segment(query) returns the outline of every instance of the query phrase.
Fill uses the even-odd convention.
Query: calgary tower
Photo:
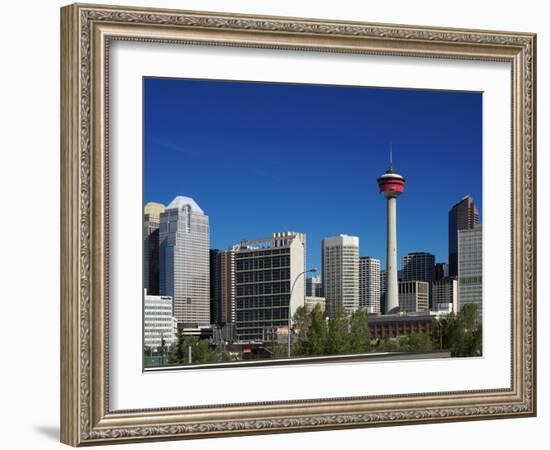
[[[386,307],[385,314],[399,312],[398,284],[397,253],[396,220],[396,199],[403,193],[405,184],[405,179],[394,170],[390,150],[390,165],[386,172],[377,179],[380,193],[387,199],[387,238],[386,271],[387,282],[386,293]]]

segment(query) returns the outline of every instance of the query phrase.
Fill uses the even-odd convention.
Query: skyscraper
[[[435,281],[437,281],[445,277],[449,276],[448,264],[446,263],[436,263],[435,266],[434,273],[434,277]]]
[[[218,325],[221,323],[221,278],[220,257],[221,253],[219,249],[210,249],[209,254],[209,263],[210,285],[210,323]]]
[[[412,252],[402,257],[402,281],[423,281],[429,283],[429,289],[430,307],[432,307],[432,287],[435,277],[435,256],[432,254],[424,252]]]
[[[206,326],[210,324],[210,288],[209,265],[209,218],[191,197],[177,196],[160,215],[160,291],[161,295],[173,297],[174,305],[174,314],[179,324],[186,324],[190,326]]]
[[[458,230],[472,229],[475,225],[479,223],[479,214],[472,198],[469,195],[464,197],[457,203],[453,206],[449,212],[448,221],[448,240],[449,262],[449,276],[457,276],[458,272]]]
[[[360,306],[370,313],[381,313],[380,305],[381,289],[380,260],[374,258],[369,256],[359,258],[359,284]]]
[[[427,282],[417,281],[403,281],[399,283],[399,307],[400,311],[408,313],[412,312],[425,311],[429,310],[429,285]]]
[[[354,236],[342,235],[325,238],[322,242],[322,275],[326,305],[326,311],[329,317],[334,317],[338,308],[343,308],[349,313],[356,311],[359,307],[359,238]]]
[[[382,269],[380,271],[380,312],[382,313],[386,311],[386,290],[387,282],[386,271]]]
[[[210,252],[210,275],[211,309],[211,322],[221,326],[235,322],[235,252],[230,249],[226,251],[221,251],[213,248]]]
[[[397,221],[396,202],[398,197],[403,193],[405,184],[405,179],[395,171],[391,162],[390,166],[383,175],[377,179],[380,193],[387,199],[387,226],[386,269],[387,284],[386,297],[386,313],[391,313],[397,311],[399,307],[398,284],[397,249]]]
[[[306,237],[304,233],[288,232],[278,232],[267,238],[243,241],[238,245],[233,246],[235,270],[236,338],[242,340],[264,340],[277,329],[287,327],[289,322],[289,301],[292,316],[298,307],[304,305],[305,293],[305,281],[303,276],[299,276],[305,269]],[[295,281],[294,289],[291,296],[292,285]]]
[[[457,279],[449,277],[444,277],[434,282],[432,290],[433,296],[432,306],[434,311],[439,311],[443,309],[453,311],[456,315],[458,308],[458,294]]]
[[[144,208],[143,225],[143,288],[151,295],[158,295],[160,291],[159,284],[159,236],[160,214],[166,209],[161,203],[148,202]]]
[[[306,277],[306,296],[311,297],[324,297],[322,285],[321,276],[315,276],[313,277]]]
[[[482,309],[482,225],[477,224],[473,229],[458,230],[458,306],[459,312],[466,304],[474,304],[478,306],[478,312],[481,318]]]
[[[225,251],[221,252],[220,257],[221,285],[221,324],[234,324],[236,319],[235,288],[235,252],[230,249]]]
[[[424,252],[415,252],[406,254],[402,258],[402,267],[403,281],[424,281],[432,284],[434,280],[435,256],[432,254]]]

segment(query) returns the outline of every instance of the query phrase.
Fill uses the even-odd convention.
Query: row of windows
[[[269,250],[255,251],[246,252],[246,250],[242,252],[237,254],[238,259],[239,258],[261,258],[267,256],[278,255],[283,254],[287,254],[289,253],[289,249],[273,249]]]
[[[482,280],[482,277],[480,276],[474,276],[472,277],[460,277],[459,282],[460,285],[468,285],[481,284]]]
[[[277,269],[258,271],[244,272],[240,272],[236,274],[236,282],[239,283],[266,282],[272,281],[287,280],[290,278],[290,268],[284,268],[282,269]]]
[[[257,284],[251,284],[237,285],[236,290],[236,294],[238,297],[245,296],[253,296],[275,294],[282,294],[290,292],[290,283],[286,281],[284,282],[276,282]]]
[[[276,296],[254,297],[249,297],[239,298],[236,302],[236,309],[238,310],[256,308],[286,307],[289,302],[289,295],[285,296]]]
[[[236,259],[236,271],[252,270],[268,268],[285,268],[290,266],[290,255],[280,255],[282,256],[277,256],[265,258],[250,259]]]
[[[264,309],[250,310],[238,311],[236,317],[237,327],[239,328],[243,322],[264,322],[281,321],[285,319],[288,320],[288,308],[275,308],[273,309]]]

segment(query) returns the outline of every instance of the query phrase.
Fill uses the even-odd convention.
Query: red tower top
[[[397,173],[393,168],[391,164],[387,171],[377,179],[378,184],[380,193],[387,198],[397,198],[400,194],[404,192],[405,178]]]

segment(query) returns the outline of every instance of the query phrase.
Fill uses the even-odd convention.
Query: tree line
[[[309,313],[305,307],[299,307],[294,316],[292,331],[292,355],[298,356],[340,355],[345,354],[364,353],[372,351],[387,352],[395,351],[404,352],[415,352],[437,350],[445,350],[450,351],[452,356],[462,357],[467,356],[482,356],[482,324],[479,318],[478,307],[472,304],[464,305],[458,314],[451,313],[434,319],[429,334],[423,333],[413,333],[409,335],[394,337],[386,337],[371,343],[367,313],[362,309],[349,314],[342,308],[337,310],[334,318],[327,318],[318,304]]]
[[[349,314],[342,308],[338,309],[333,318],[328,318],[319,304],[310,310],[303,306],[298,308],[293,317],[291,331],[292,357],[354,354],[374,351],[383,352],[415,352],[435,350],[449,350],[453,356],[482,356],[482,326],[476,305],[464,305],[458,314],[451,313],[434,319],[429,333],[414,333],[410,335],[395,337],[387,337],[371,342],[367,312],[361,309]],[[191,363],[225,362],[230,360],[230,355],[220,347],[216,348],[210,345],[208,341],[192,336],[185,336],[182,328],[178,327],[177,339],[170,347],[167,353],[168,364],[187,364],[189,360],[189,348],[191,348]],[[287,346],[281,343],[266,343],[264,358],[279,358],[287,356]]]

